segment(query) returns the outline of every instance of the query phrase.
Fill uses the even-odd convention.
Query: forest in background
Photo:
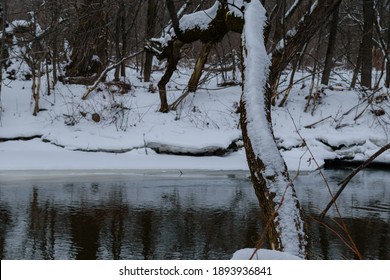
[[[92,0],[59,2],[53,1],[2,2],[1,77],[7,87],[14,80],[25,80],[31,84],[33,111],[34,117],[47,110],[40,107],[40,98],[51,95],[58,84],[75,84],[88,86],[81,100],[89,99],[89,93],[103,91],[97,86],[103,82],[114,98],[114,93],[127,93],[132,86],[127,68],[133,69],[140,81],[149,83],[149,92],[159,92],[161,113],[172,111],[212,73],[218,73],[223,79],[217,86],[241,85],[243,94],[236,109],[240,116],[239,126],[242,131],[242,139],[255,191],[264,212],[267,238],[272,248],[283,250],[304,257],[306,244],[301,211],[286,166],[278,150],[271,119],[271,105],[283,107],[288,100],[291,88],[302,80],[295,75],[299,70],[309,82],[304,111],[314,113],[327,89],[345,91],[352,89],[361,97],[357,106],[368,104],[354,121],[367,111],[374,116],[388,115],[389,85],[389,24],[388,1],[363,0],[358,4],[339,0],[317,1],[261,1],[266,8],[266,14],[260,1],[225,0],[215,1],[116,1]],[[182,95],[169,105],[167,98],[167,87],[179,65],[183,66],[192,74]],[[333,82],[344,72],[352,73],[340,83]],[[158,82],[150,78],[153,71],[163,74]],[[98,124],[102,116],[93,112],[92,120]],[[92,112],[79,111],[75,112],[83,117]],[[64,123],[70,126],[77,124],[73,121]],[[312,124],[313,127],[327,117]],[[154,56],[164,62],[159,64]],[[129,109],[121,106],[120,111]],[[341,119],[350,112],[344,112]],[[7,109],[2,107],[0,113]],[[389,143],[384,148],[389,149]]]
[[[159,64],[153,62],[153,52],[144,51],[149,39],[163,37],[170,20],[170,14],[166,4],[170,1],[179,12],[183,7],[182,15],[209,8],[215,1],[101,0],[17,0],[13,1],[1,0],[0,26],[2,30],[1,45],[1,79],[13,79],[20,77],[33,80],[33,97],[38,102],[41,88],[47,95],[58,81],[69,83],[92,85],[107,67],[115,67],[115,81],[124,80],[118,87],[122,91],[131,85],[125,85],[125,67],[136,67],[142,80],[148,82],[152,70],[157,70]],[[309,39],[296,42],[294,55],[290,57],[286,56],[286,61],[278,71],[274,91],[279,105],[283,106],[288,96],[289,90],[278,93],[277,85],[280,81],[280,74],[284,71],[289,71],[290,86],[297,79],[294,75],[297,69],[304,69],[311,73],[315,81],[324,85],[329,85],[331,74],[336,74],[341,70],[354,71],[351,80],[344,82],[352,88],[358,87],[363,89],[377,91],[381,86],[389,87],[390,79],[390,1],[368,0],[357,1],[343,0],[332,10],[331,14],[311,14],[318,1],[300,0],[262,0],[270,19],[266,32],[268,54],[274,53],[296,33],[298,24],[310,16],[323,23],[311,34]],[[237,33],[230,31],[226,35],[213,41],[205,71],[222,73],[222,77],[226,77],[226,84],[240,81],[229,81],[226,73],[240,67],[240,38]],[[181,62],[189,66],[194,64],[203,47],[200,42],[192,44],[185,44],[180,53]],[[21,73],[11,64],[22,59],[30,68]],[[45,85],[40,84],[41,75],[47,75],[49,83]],[[33,114],[39,113],[39,101],[37,107]]]

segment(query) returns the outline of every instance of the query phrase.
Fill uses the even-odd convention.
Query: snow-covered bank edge
[[[238,104],[241,93],[241,87],[218,88],[218,79],[213,79],[195,94],[188,97],[179,109],[166,114],[158,112],[159,102],[158,95],[148,92],[148,85],[136,79],[136,73],[129,71],[130,82],[134,87],[133,91],[126,95],[113,94],[103,87],[101,92],[92,92],[86,101],[80,98],[85,91],[83,86],[57,84],[55,95],[48,96],[43,94],[41,107],[46,110],[39,113],[37,117],[32,116],[30,81],[13,81],[2,93],[2,109],[0,122],[0,170],[51,170],[66,169],[70,170],[85,169],[157,169],[248,170],[245,154],[242,147]],[[314,158],[321,167],[326,159],[334,159],[365,160],[390,141],[390,135],[388,127],[390,115],[376,116],[365,107],[359,92],[350,90],[336,91],[329,89],[325,90],[316,109],[309,113],[304,113],[307,91],[307,87],[293,87],[286,108],[272,107],[273,128],[279,149],[290,170],[311,171],[317,169]],[[187,83],[187,69],[181,69],[181,73],[176,74],[168,92],[170,103],[183,93],[179,85]],[[379,162],[390,163],[390,150],[375,160]],[[94,111],[102,118],[97,124],[90,118]],[[387,98],[374,106],[388,107]],[[156,72],[156,82],[161,73]],[[313,153],[314,159],[307,149]]]
[[[182,180],[198,178],[202,179],[207,178],[215,179],[222,178],[231,178],[243,180],[250,180],[250,175],[248,171],[240,170],[213,170],[191,169],[186,170],[174,169],[130,169],[132,170],[126,169],[100,169],[90,170],[86,169],[82,170],[59,169],[57,170],[0,170],[0,182],[21,181],[29,180],[27,181],[50,181],[52,180],[57,181],[73,179],[77,178],[88,181],[99,178],[99,180],[108,181],[120,178],[131,178],[131,180],[142,180],[146,177],[156,179],[184,179]]]
[[[247,248],[236,251],[232,256],[231,260],[247,260],[251,258],[252,256],[252,260],[302,260],[302,259],[298,257],[285,252],[275,251],[277,250],[260,249],[255,252],[255,248]]]
[[[15,170],[152,170],[189,170],[193,169],[206,170],[247,170],[247,166],[244,154],[242,150],[232,153],[226,157],[215,156],[201,157],[162,155],[156,153],[150,149],[136,149],[129,152],[117,154],[116,153],[88,152],[72,151],[43,142],[37,139],[29,141],[7,142],[1,143],[0,156],[0,170],[6,171]]]
[[[26,140],[15,140],[0,142],[0,167],[0,171],[13,170],[145,170],[190,170],[194,169],[216,171],[226,171],[235,170],[248,171],[244,148],[243,150],[239,139],[227,147],[219,146],[197,146],[190,147],[153,143],[151,149],[148,145],[139,147],[104,147],[97,149],[86,149],[57,145],[44,140],[39,136]],[[313,153],[318,164],[323,167],[326,160],[328,160],[327,166],[332,167],[332,162],[337,163],[337,168],[349,168],[354,167],[376,152],[376,146],[369,142],[361,145],[354,145],[333,151],[318,142],[309,140],[313,145],[308,147]],[[313,171],[318,169],[306,147],[299,147],[281,148],[280,151],[290,171]],[[375,161],[375,165],[387,167],[390,163],[390,153],[386,152]]]

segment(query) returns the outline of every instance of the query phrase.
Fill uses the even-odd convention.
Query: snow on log
[[[203,68],[212,45],[221,40],[229,30],[237,32],[241,32],[243,23],[241,8],[244,5],[242,0],[230,0],[226,1],[215,1],[211,8],[185,15],[181,15],[182,12],[176,13],[172,0],[167,2],[172,22],[164,31],[160,38],[153,38],[149,40],[145,47],[146,50],[155,54],[158,59],[167,59],[168,62],[166,71],[158,84],[160,99],[160,112],[166,113],[170,110],[167,99],[166,86],[173,74],[181,57],[180,51],[184,44],[188,43],[192,43],[199,40],[204,43],[209,50],[205,52],[207,54],[203,58],[203,62],[198,65]],[[197,86],[197,76],[201,75],[202,70],[197,68],[189,84],[190,91],[194,91]],[[177,105],[173,104],[173,108]]]
[[[220,41],[225,36],[228,31],[232,31],[241,33],[243,22],[243,13],[241,9],[243,2],[242,0],[236,0],[220,1],[216,0],[211,7],[205,10],[197,11],[193,13],[182,15],[182,11],[179,11],[177,17],[179,17],[177,25],[178,33],[170,24],[165,28],[159,38],[153,38],[149,39],[145,47],[146,50],[155,54],[160,60],[169,57],[169,47],[174,41],[178,40],[184,43],[192,43],[199,40],[204,43],[214,43]]]
[[[241,102],[242,111],[241,116],[242,133],[249,167],[256,194],[259,200],[265,216],[268,229],[267,235],[271,248],[281,250],[302,257],[304,256],[306,243],[301,212],[293,185],[289,178],[286,166],[275,143],[271,121],[270,106],[270,99],[265,90],[269,69],[270,61],[266,51],[263,35],[263,29],[267,19],[265,10],[259,0],[253,0],[245,4],[244,19],[244,26],[242,34],[243,58],[243,92]]]

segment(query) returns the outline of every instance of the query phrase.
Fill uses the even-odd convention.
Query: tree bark
[[[170,18],[172,23],[172,26],[178,39],[181,40],[183,40],[182,35],[183,32],[182,31],[180,28],[180,24],[178,16],[176,10],[173,0],[166,0],[167,9],[169,13]]]
[[[204,67],[207,61],[207,58],[213,45],[213,43],[208,43],[204,44],[201,50],[195,65],[194,71],[193,72],[188,83],[187,89],[183,95],[182,95],[174,102],[170,106],[172,110],[176,110],[179,104],[192,92],[196,92],[196,91],[198,87],[199,81],[203,72]]]
[[[295,28],[296,32],[286,37],[286,43],[284,47],[275,50],[272,55],[272,64],[270,68],[268,83],[272,86],[274,86],[282,70],[286,68],[297,52],[301,50],[302,46],[309,41],[318,30],[320,26],[324,25],[328,19],[339,5],[342,0],[330,0],[326,1],[318,1],[317,5],[313,9],[310,14],[305,15]],[[271,87],[269,90],[273,90]]]
[[[115,31],[114,35],[115,49],[116,60],[118,60],[118,61],[122,58],[124,54],[120,52],[122,51],[121,46],[121,32],[123,31],[123,27],[121,26],[123,22],[122,20],[124,11],[124,7],[123,2],[120,2],[118,8],[116,15],[115,24]],[[114,76],[114,80],[116,81],[120,81],[121,65],[118,65],[115,69]]]
[[[146,33],[147,38],[151,38],[154,35],[155,31],[157,12],[157,1],[155,0],[148,0],[147,16],[147,20]],[[144,82],[149,82],[150,80],[152,69],[153,56],[155,56],[150,52],[146,52],[145,54],[144,71]]]
[[[342,0],[335,0],[331,1],[319,1],[309,14],[304,17],[296,27],[296,32],[286,37],[286,44],[282,47],[275,50],[272,55],[272,64],[269,72],[268,81],[263,88],[258,88],[258,94],[264,93],[255,103],[251,98],[248,90],[256,81],[248,81],[250,70],[244,70],[248,67],[247,63],[254,63],[262,66],[262,62],[253,62],[255,55],[249,52],[244,41],[250,38],[243,33],[243,80],[243,96],[241,102],[241,124],[244,144],[251,176],[255,191],[264,212],[268,218],[268,239],[272,247],[287,251],[302,257],[305,253],[305,238],[300,208],[293,185],[290,181],[286,166],[279,152],[273,136],[271,117],[271,100],[274,86],[281,72],[296,54],[313,36],[326,21],[338,6]],[[253,119],[253,106],[257,106],[262,103],[259,113],[263,116],[258,121]],[[244,14],[246,27],[249,23],[247,21],[247,9]],[[257,1],[252,1],[246,5],[256,5]],[[259,45],[259,43],[254,44],[251,40],[250,46]],[[292,224],[296,229],[287,226]],[[292,244],[289,240],[298,241]],[[253,131],[259,132],[253,136]],[[262,36],[252,36],[257,38]]]
[[[289,177],[287,168],[278,150],[273,134],[270,109],[271,99],[271,91],[265,89],[269,63],[263,38],[263,26],[258,26],[266,21],[265,11],[258,0],[253,0],[246,4],[246,8],[244,13],[245,21],[242,37],[243,85],[243,92],[241,100],[241,115],[240,120],[244,144],[249,168],[255,192],[265,217],[266,232],[271,248],[288,252],[300,256],[304,257],[306,243],[303,225],[301,209],[295,193],[294,187]]]
[[[333,59],[336,47],[336,42],[338,25],[339,21],[339,5],[333,13],[333,16],[329,33],[329,37],[328,44],[325,61],[324,70],[322,76],[321,83],[324,85],[328,85],[330,77],[331,71],[334,65]]]
[[[386,77],[385,84],[386,88],[390,88],[390,60],[387,60],[386,67]],[[390,52],[390,19],[389,17],[388,23],[387,30],[388,28],[387,37],[387,56],[389,56]]]
[[[200,52],[199,56],[195,65],[195,68],[188,83],[188,88],[190,92],[195,92],[197,89],[200,78],[203,72],[204,67],[207,61],[207,59],[213,45],[213,43],[208,43],[204,44]]]
[[[34,101],[34,105],[33,116],[37,116],[38,113],[40,109],[39,106],[39,82],[38,83],[36,82],[40,80],[39,74],[40,76],[40,72],[38,72],[38,78],[37,75],[36,70],[35,68],[37,64],[40,70],[40,63],[35,63],[33,63],[31,68],[32,78],[32,96]]]
[[[84,76],[86,77],[100,74],[105,68],[108,62],[107,49],[106,18],[104,12],[103,3],[99,0],[84,0],[83,8],[81,8],[81,18],[78,27],[74,36],[70,42],[72,48],[71,61],[66,70],[66,75],[71,77]]]
[[[8,50],[5,45],[6,40],[6,19],[7,13],[6,2],[7,1],[3,0],[0,3],[0,25],[2,33],[0,45],[0,97],[0,126],[1,124],[1,117],[3,109],[2,104],[2,88],[3,82],[3,66],[5,66],[5,62],[4,64],[3,59],[6,60],[7,57],[8,59]]]
[[[189,43],[199,40],[205,43],[214,43],[222,38],[228,30],[242,31],[243,93],[241,100],[241,123],[243,139],[254,189],[264,213],[267,235],[271,248],[287,251],[295,255],[304,256],[306,244],[303,226],[301,209],[292,183],[289,177],[287,168],[279,152],[273,136],[271,117],[271,98],[274,85],[280,73],[303,47],[308,43],[313,36],[328,19],[338,6],[341,0],[316,1],[295,28],[295,32],[288,33],[284,45],[277,48],[272,55],[272,64],[268,70],[269,62],[263,38],[263,25],[266,20],[265,11],[258,0],[244,1],[244,24],[233,24],[227,18],[227,9],[225,0],[218,4],[218,12],[215,18],[211,20],[208,28],[202,29],[196,28],[183,31],[179,36],[175,37],[163,48],[157,54],[160,59],[168,58],[168,67],[158,85],[160,93],[161,105],[160,111],[166,113],[169,109],[166,94],[166,86],[176,68],[177,63],[180,57],[180,49],[185,43]],[[176,28],[179,23],[175,22]]]
[[[165,73],[158,84],[161,104],[160,107],[160,112],[169,112],[169,106],[167,101],[166,86],[176,69],[177,64],[180,58],[180,48],[186,43],[191,43],[199,40],[204,43],[215,43],[221,40],[228,31],[228,26],[235,26],[231,28],[239,29],[240,23],[243,19],[236,18],[227,15],[227,3],[222,4],[217,1],[213,5],[218,5],[217,14],[207,24],[207,28],[201,28],[195,24],[193,27],[183,30],[179,29],[180,22],[177,17],[176,11],[171,0],[167,0],[168,7],[175,33],[170,40],[163,45],[160,51],[156,52],[156,50],[161,46],[161,40],[151,40],[151,42],[160,44],[159,46],[148,47],[147,49],[156,53],[159,59],[167,58],[168,65]]]
[[[167,98],[166,86],[175,71],[180,58],[180,52],[181,48],[184,44],[184,43],[178,40],[169,43],[170,45],[167,49],[168,59],[167,57],[168,63],[166,71],[163,76],[160,80],[158,84],[159,93],[160,97],[160,112],[165,113],[169,112],[169,107],[168,103]]]
[[[272,38],[272,44],[270,48],[271,50],[275,50],[280,41],[282,40],[285,35],[285,9],[286,1],[284,0],[277,0],[276,6],[275,8],[276,10],[274,16],[272,17],[273,23],[273,28],[274,30]]]
[[[351,83],[351,88],[353,88],[353,90],[356,86],[356,83],[358,79],[359,72],[361,68],[362,60],[362,44],[360,43],[358,54],[356,61],[356,65],[355,66],[353,75]]]
[[[362,55],[361,76],[361,85],[367,88],[371,89],[372,85],[372,59],[373,37],[374,10],[374,0],[363,0],[363,14],[364,22],[363,31],[361,57]]]

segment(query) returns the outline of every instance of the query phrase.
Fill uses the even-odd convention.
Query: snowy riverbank
[[[140,82],[135,73],[129,72],[129,81],[132,85],[132,91],[123,95],[110,93],[110,89],[102,85],[101,91],[92,93],[85,102],[81,98],[87,88],[83,86],[58,84],[55,91],[49,96],[44,94],[41,98],[41,111],[36,117],[32,116],[31,91],[31,81],[13,81],[4,89],[1,97],[3,109],[0,126],[0,170],[99,169],[181,169],[222,170],[247,170],[246,160],[240,137],[238,106],[241,92],[240,86],[221,88],[217,86],[218,79],[212,79],[195,94],[188,97],[182,104],[179,110],[164,114],[158,112],[159,104],[159,93],[149,93],[149,84]],[[324,164],[324,159],[343,158],[358,160],[366,159],[389,141],[389,112],[377,117],[373,112],[375,108],[389,109],[389,99],[375,99],[370,106],[366,101],[367,97],[357,91],[326,89],[313,113],[311,105],[307,113],[303,112],[309,89],[301,84],[292,89],[286,108],[275,106],[273,110],[273,122],[276,137],[283,156],[290,170],[312,170],[318,168],[303,142],[307,144],[319,165]],[[189,77],[189,72],[182,68],[171,81],[168,95],[169,101],[173,102],[180,95]],[[390,151],[377,158],[383,162],[390,162]],[[92,114],[99,114],[100,122],[92,121]],[[389,96],[387,92],[380,91],[377,95]],[[153,78],[158,81],[160,72]]]

